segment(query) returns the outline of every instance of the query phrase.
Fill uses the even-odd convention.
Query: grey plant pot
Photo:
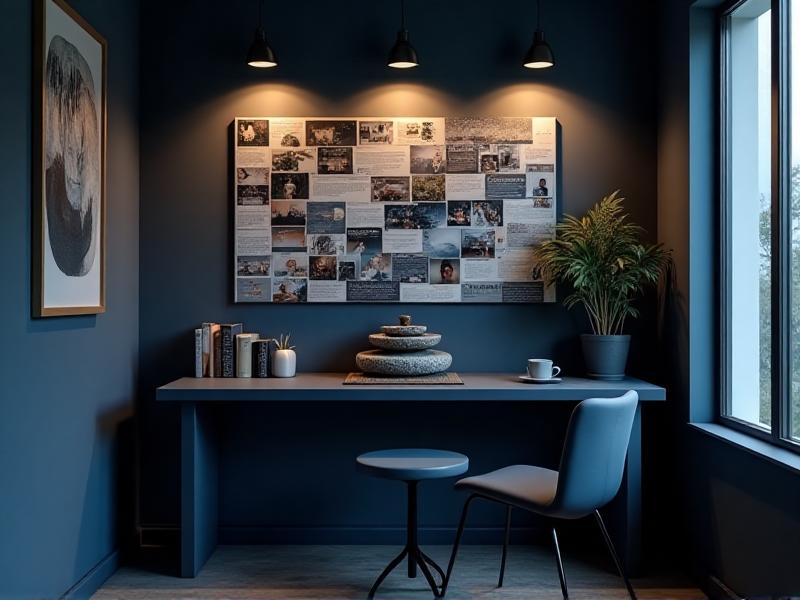
[[[603,335],[581,334],[582,348],[588,376],[592,378],[603,380],[616,381],[623,379],[629,351],[630,335]]]

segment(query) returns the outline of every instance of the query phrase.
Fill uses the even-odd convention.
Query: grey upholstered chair
[[[558,472],[537,466],[520,465],[509,466],[483,475],[468,477],[457,482],[454,488],[472,492],[464,506],[450,560],[440,596],[444,597],[450,581],[470,504],[476,497],[505,504],[507,508],[505,533],[498,587],[502,587],[508,545],[512,506],[555,519],[578,519],[593,513],[617,568],[624,581],[631,599],[637,597],[623,569],[598,509],[613,499],[621,484],[628,445],[638,401],[637,392],[630,391],[619,398],[589,398],[577,405],[571,416]],[[555,526],[552,532],[563,598],[569,597]]]

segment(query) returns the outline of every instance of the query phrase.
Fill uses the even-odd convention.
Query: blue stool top
[[[467,472],[469,465],[469,460],[467,456],[456,452],[431,449],[395,449],[375,451],[360,455],[357,459],[358,469],[374,476],[397,480],[410,481],[444,478],[457,476]]]

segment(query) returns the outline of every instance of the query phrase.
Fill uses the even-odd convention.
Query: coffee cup
[[[553,361],[548,359],[529,359],[527,362],[527,369],[528,375],[532,378],[546,380],[558,376],[561,371],[560,367],[553,365]]]

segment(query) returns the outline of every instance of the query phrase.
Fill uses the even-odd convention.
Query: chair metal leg
[[[562,595],[565,600],[569,598],[568,593],[566,578],[564,570],[557,536],[556,529],[552,528],[552,535],[555,551],[559,578],[562,591]]]
[[[625,572],[619,559],[609,534],[599,511],[600,510],[595,510],[595,516],[600,529],[604,538],[606,544],[612,556],[614,562],[619,573],[623,579],[631,599],[636,600],[636,596],[633,588]]]
[[[497,587],[499,588],[503,586],[504,577],[507,555],[510,533],[512,509],[512,505],[507,505],[505,531],[502,552],[501,565],[498,583]]]
[[[392,560],[378,577],[374,583],[367,596],[368,600],[372,600],[377,590],[386,577],[401,563],[408,553],[408,549],[404,548],[399,555],[398,555]]]
[[[440,598],[444,598],[451,578],[454,565],[465,525],[469,507],[472,501],[478,496],[473,493],[465,502],[459,524],[456,537],[454,543],[445,578],[441,588]]]

